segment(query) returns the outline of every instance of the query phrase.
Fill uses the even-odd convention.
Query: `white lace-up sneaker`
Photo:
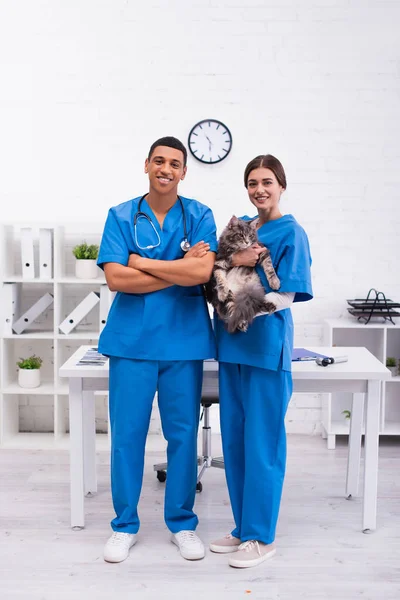
[[[222,538],[221,538],[210,543],[209,547],[212,552],[219,553],[227,553],[236,552],[241,543],[240,539],[235,537],[230,534],[228,534]]]
[[[172,542],[179,547],[180,553],[182,557],[188,560],[198,560],[204,558],[205,554],[205,549],[203,544],[199,538],[194,531],[188,530],[183,530],[175,534],[172,534],[171,539]]]
[[[237,552],[228,560],[230,566],[238,568],[252,567],[259,564],[275,555],[276,549],[273,544],[268,544],[268,545],[256,540],[249,540],[239,545]]]
[[[108,540],[104,548],[104,560],[108,562],[116,563],[124,561],[128,557],[130,548],[137,542],[137,535],[123,532],[114,532]]]

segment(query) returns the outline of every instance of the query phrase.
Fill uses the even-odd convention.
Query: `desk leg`
[[[360,468],[361,452],[361,444],[363,416],[364,402],[364,394],[360,393],[355,393],[353,396],[350,425],[346,483],[346,498],[356,497],[358,494]]]
[[[379,439],[380,411],[380,393],[381,381],[371,381],[368,381],[368,390],[366,398],[365,448],[364,483],[363,514],[363,533],[376,529],[377,501],[378,465]]]
[[[82,393],[83,397],[83,429],[84,433],[83,438],[84,481],[84,492],[85,496],[89,496],[97,492],[96,461],[96,444],[95,407],[95,397],[93,391],[85,391]]]
[[[71,514],[71,527],[79,529],[84,528],[84,472],[83,449],[83,407],[82,384],[82,378],[69,378],[69,410],[70,432],[70,492]]]

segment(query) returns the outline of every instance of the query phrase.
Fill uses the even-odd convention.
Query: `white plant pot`
[[[391,371],[392,377],[396,377],[398,374],[398,369],[395,365],[395,367],[386,367]]]
[[[25,388],[34,388],[39,387],[41,382],[40,369],[19,369],[18,376],[18,382],[20,387]]]
[[[99,269],[97,266],[97,261],[90,259],[76,259],[76,264],[75,269],[76,277],[82,279],[93,279],[98,277]]]

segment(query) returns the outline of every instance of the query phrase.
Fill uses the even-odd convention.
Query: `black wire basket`
[[[352,307],[347,309],[349,313],[365,324],[369,323],[371,319],[379,318],[385,321],[389,321],[394,325],[393,317],[400,317],[400,312],[394,310],[400,308],[400,303],[387,299],[383,292],[379,292],[375,289],[371,288],[368,293],[367,297],[364,299],[359,299],[347,300],[347,303]]]

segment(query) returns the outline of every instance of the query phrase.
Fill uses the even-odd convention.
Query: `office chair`
[[[209,411],[213,404],[219,404],[218,385],[218,370],[210,369],[209,371],[207,363],[215,363],[215,361],[204,361],[204,370],[202,391],[201,404],[203,409],[201,418],[203,418],[202,435],[202,455],[197,457],[199,468],[197,479],[196,491],[201,492],[203,488],[201,480],[207,468],[214,467],[224,469],[224,462],[223,457],[212,457],[211,452],[211,432]],[[154,464],[153,468],[157,475],[157,479],[161,482],[165,482],[167,475],[167,463]]]

